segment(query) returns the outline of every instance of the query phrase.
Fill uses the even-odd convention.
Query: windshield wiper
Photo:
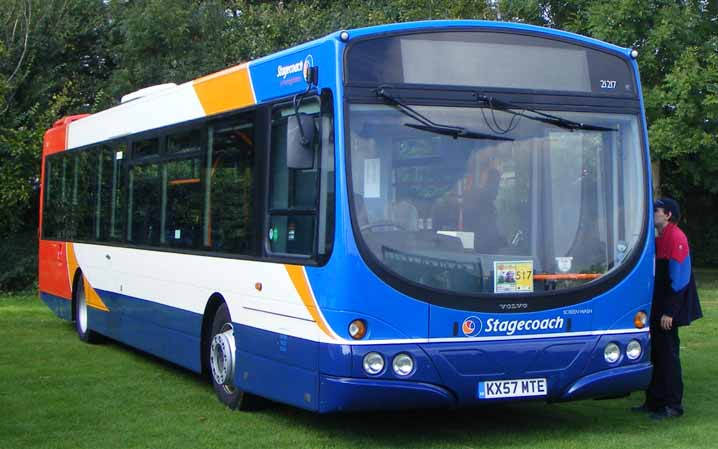
[[[511,103],[499,100],[487,95],[477,94],[476,98],[478,101],[486,103],[491,109],[495,109],[503,111],[532,120],[553,125],[559,127],[570,130],[605,131],[617,132],[617,129],[583,123],[574,121],[550,114],[533,109],[520,107]],[[524,113],[527,111],[536,115],[531,115]],[[516,111],[520,110],[523,112]]]
[[[420,123],[421,124],[413,124],[407,123],[405,126],[438,134],[451,136],[455,139],[460,137],[465,138],[504,141],[513,141],[514,139],[475,131],[462,127],[436,123],[409,106],[405,104],[389,93],[385,87],[379,87],[377,90],[377,96],[383,98],[393,104],[399,111]]]

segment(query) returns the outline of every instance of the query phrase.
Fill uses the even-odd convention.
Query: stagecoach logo
[[[478,335],[481,331],[483,326],[481,319],[475,316],[470,316],[463,321],[462,327],[462,331],[465,336],[474,336]]]
[[[290,75],[297,73],[303,73],[304,78],[306,80],[309,67],[313,67],[313,58],[311,54],[310,54],[302,61],[287,65],[278,65],[276,77],[279,78],[286,79]]]
[[[488,335],[493,334],[497,334],[509,336],[519,333],[551,330],[551,331],[564,329],[565,322],[562,317],[558,316],[553,318],[526,320],[502,320],[495,318],[489,318],[486,323],[484,334]],[[470,316],[463,321],[462,328],[463,334],[468,337],[475,336],[482,332],[482,322],[478,317]]]

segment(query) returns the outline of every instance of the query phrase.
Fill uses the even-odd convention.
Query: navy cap
[[[662,198],[654,201],[654,210],[657,208],[662,208],[666,212],[671,212],[672,216],[676,220],[680,218],[680,208],[677,202],[670,198]]]

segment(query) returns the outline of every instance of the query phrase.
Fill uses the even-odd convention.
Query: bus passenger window
[[[215,251],[247,255],[256,254],[255,241],[255,228],[253,192],[254,146],[254,112],[213,123],[209,130],[209,137],[211,156],[208,168],[210,183],[207,230],[205,245]]]
[[[63,209],[63,194],[62,190],[63,184],[63,154],[57,154],[46,157],[45,175],[46,181],[44,192],[43,215],[43,238],[48,239],[59,239],[61,221],[59,215]]]
[[[200,180],[201,165],[201,158],[194,158],[167,162],[164,168],[166,172],[166,201],[164,241],[171,246],[187,248],[197,248],[201,246],[202,240],[202,231],[201,224],[203,191]]]
[[[96,231],[99,241],[121,241],[125,215],[124,204],[125,197],[124,186],[123,163],[125,159],[126,148],[124,144],[115,144],[101,147],[100,152],[99,175],[100,179],[99,194],[99,221],[96,225]]]
[[[161,222],[161,186],[162,188],[160,169],[158,164],[147,164],[145,165],[136,165],[131,168],[129,176],[130,196],[130,211],[128,215],[129,241],[136,244],[147,245],[156,245],[160,244]]]
[[[84,150],[75,155],[75,182],[73,200],[72,198],[74,220],[76,225],[76,238],[79,240],[93,240],[95,237],[95,226],[96,216],[95,211],[97,206],[98,174],[97,170],[98,152],[94,149]]]

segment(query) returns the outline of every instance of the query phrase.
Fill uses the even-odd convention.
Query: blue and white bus
[[[433,21],[388,25],[344,31],[180,85],[162,85],[126,96],[120,105],[92,115],[65,117],[47,132],[44,146],[39,281],[40,296],[59,317],[74,321],[81,340],[109,337],[210,377],[220,401],[232,408],[249,409],[259,396],[318,412],[398,408],[470,406],[508,400],[560,401],[619,396],[647,387],[651,373],[647,317],[652,293],[654,262],[648,141],[635,51],[565,32],[518,24],[476,21]]]

